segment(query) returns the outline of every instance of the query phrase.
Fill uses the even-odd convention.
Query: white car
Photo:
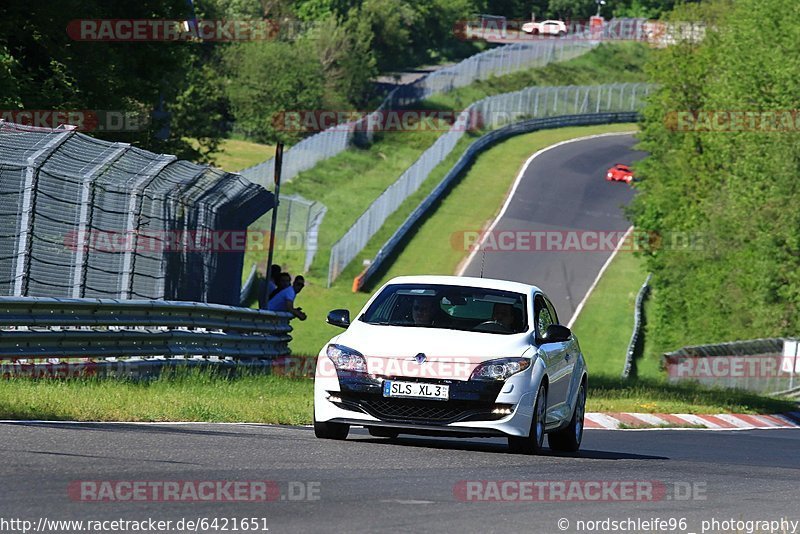
[[[588,371],[575,334],[560,324],[556,311],[544,293],[535,286],[501,280],[446,276],[411,276],[394,278],[376,292],[352,322],[348,310],[332,310],[328,315],[328,323],[347,329],[324,346],[317,359],[314,400],[314,430],[317,438],[346,439],[351,425],[364,425],[373,436],[395,438],[401,433],[431,435],[506,437],[513,452],[532,454],[541,451],[546,432],[551,450],[577,451],[582,440]]]
[[[562,36],[566,34],[567,32],[566,24],[562,21],[558,20],[546,20],[539,22],[534,21],[523,24],[521,28],[523,32],[534,35],[549,35]]]

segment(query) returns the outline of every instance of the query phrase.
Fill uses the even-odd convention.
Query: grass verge
[[[215,166],[229,172],[237,172],[267,160],[273,157],[275,153],[275,146],[262,144],[244,140],[236,139],[223,139],[217,151],[210,154]],[[196,147],[198,146],[196,140],[191,139],[188,141]]]
[[[88,379],[55,380],[18,378],[6,380],[0,390],[0,419],[39,420],[119,421],[170,421],[251,422],[286,424],[305,424],[311,422],[313,410],[313,384],[312,380],[260,375],[252,375],[229,379],[206,372],[193,372],[175,375],[165,375],[152,381],[139,381]]]
[[[574,324],[573,329],[578,337],[590,372],[611,376],[619,376],[622,372],[633,327],[635,302],[637,294],[646,277],[646,271],[642,261],[629,251],[620,251],[608,267]]]
[[[696,384],[671,385],[660,379],[641,378],[628,380],[600,375],[590,374],[587,401],[587,411],[600,412],[617,412],[715,414],[719,413],[772,414],[796,410],[796,404],[790,401],[761,396],[737,390],[705,388]]]

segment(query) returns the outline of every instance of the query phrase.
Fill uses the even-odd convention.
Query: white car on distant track
[[[567,28],[565,22],[558,20],[543,20],[545,21],[537,22],[533,21],[523,24],[521,28],[523,32],[534,35],[547,35],[562,36],[567,33]]]
[[[364,425],[373,436],[395,438],[401,433],[431,435],[507,437],[511,451],[530,454],[540,452],[546,432],[551,450],[577,451],[582,439],[588,373],[576,336],[560,323],[554,307],[540,288],[520,283],[491,279],[445,276],[410,276],[394,278],[377,291],[352,322],[348,310],[331,310],[326,321],[347,329],[324,346],[317,359],[314,400],[314,431],[318,438],[346,439],[351,425]]]

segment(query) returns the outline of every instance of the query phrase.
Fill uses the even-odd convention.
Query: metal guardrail
[[[634,319],[634,324],[631,338],[627,349],[625,362],[621,376],[624,380],[629,377],[633,367],[636,349],[640,339],[642,330],[643,305],[650,289],[649,283],[653,274],[649,274],[638,292],[635,302]]]
[[[688,381],[710,386],[741,389],[778,396],[796,397],[800,394],[794,377],[800,376],[800,357],[797,339],[783,338],[766,338],[686,347],[664,354],[662,358],[662,366],[666,369],[668,380],[673,383]]]
[[[758,354],[765,354],[778,353],[782,352],[785,339],[780,338],[766,338],[760,339],[728,342],[684,347],[674,351],[664,354],[664,360],[673,357],[705,357],[728,356],[744,356]]]
[[[240,359],[268,359],[289,354],[291,314],[212,304],[187,302],[98,299],[71,299],[2,297],[0,301],[0,359],[88,358],[213,356]]]
[[[407,234],[425,215],[435,203],[441,199],[467,166],[473,161],[475,157],[494,143],[516,135],[528,133],[541,129],[637,121],[638,112],[620,112],[618,113],[601,113],[570,115],[525,120],[487,133],[472,143],[440,182],[381,247],[366,269],[356,277],[353,283],[353,291],[357,291],[364,287],[373,275],[378,272]]]

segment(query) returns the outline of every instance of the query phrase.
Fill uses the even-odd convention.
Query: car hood
[[[430,377],[466,380],[477,365],[485,361],[503,357],[522,356],[530,347],[528,334],[505,335],[451,330],[447,329],[372,325],[357,320],[334,342],[358,351],[366,357],[370,374],[389,376],[423,376],[415,373],[432,373]],[[425,363],[421,365],[414,357],[421,353],[425,355]]]

